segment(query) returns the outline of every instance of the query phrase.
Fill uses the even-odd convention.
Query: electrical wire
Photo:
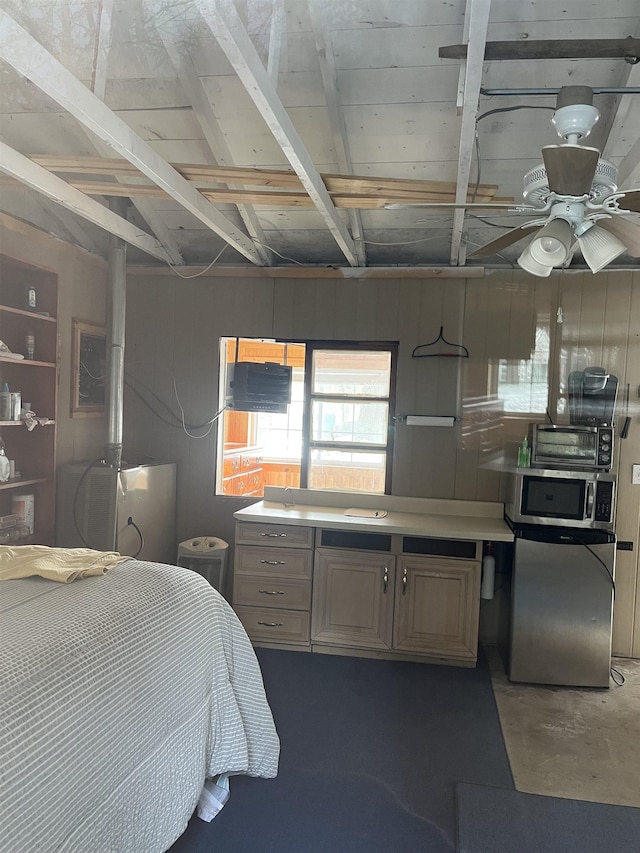
[[[253,238],[254,243],[263,247],[267,249],[279,257],[285,260],[291,261],[291,262],[300,266],[307,266],[309,265],[284,255],[280,253],[272,247],[257,240]]]
[[[209,422],[209,429],[203,435],[195,435],[189,432],[186,424],[184,410],[180,401],[178,394],[176,383],[174,377],[173,382],[174,393],[182,416],[182,427],[185,434],[192,438],[200,439],[208,436],[213,428],[215,422],[225,410],[227,406],[223,406],[213,417]]]
[[[625,684],[625,678],[623,674],[619,670],[612,666],[610,668],[610,675],[612,680],[616,686],[620,687]]]
[[[410,244],[419,243],[431,240],[438,239],[438,235],[432,235],[427,237],[407,241],[387,242],[382,242],[367,240],[362,241],[366,244],[371,245],[385,246],[406,245]]]
[[[585,547],[600,563],[606,571],[613,590],[613,597],[615,601],[616,588],[614,578],[610,569],[592,548],[583,540],[572,532],[571,531],[568,535],[577,542]]]
[[[140,545],[137,551],[133,556],[133,560],[137,558],[143,549],[145,544],[144,537],[140,528],[134,521],[130,515],[126,523],[130,526],[133,526],[138,534],[140,542]]]
[[[170,421],[154,408],[151,404],[132,383],[131,381],[125,378],[124,382],[152,413],[166,424],[174,428],[184,429],[183,428],[183,419],[172,410],[170,406],[149,388],[140,379],[134,380],[144,387],[145,391],[151,395],[154,399],[166,409],[170,416],[174,418],[177,423]],[[201,424],[184,424],[189,429],[200,429],[211,425],[219,413]]]
[[[220,251],[207,267],[200,272],[190,275],[185,275],[179,272],[177,268],[167,260],[168,265],[176,275],[183,279],[191,279],[196,278],[207,273],[218,260],[224,251],[229,248],[229,244],[225,244]]]
[[[476,158],[476,180],[471,201],[475,202],[481,181],[481,159],[478,132],[477,126],[479,121],[491,115],[523,109],[539,109],[555,111],[555,107],[536,105],[515,105],[510,107],[495,108],[479,115],[476,119],[474,142],[474,147]],[[501,225],[489,222],[476,215],[470,214],[465,215],[472,216],[482,222],[493,227],[509,228],[507,225],[501,226]],[[499,257],[509,263],[514,270],[516,267],[510,260],[500,253],[494,253]]]

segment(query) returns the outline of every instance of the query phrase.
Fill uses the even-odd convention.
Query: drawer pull
[[[284,591],[260,589],[258,593],[269,595],[285,595]]]
[[[275,538],[286,538],[288,534],[284,533],[269,533],[263,532],[259,535],[266,537]]]
[[[268,627],[282,627],[283,623],[276,622],[272,622],[258,621],[257,625],[260,625]]]
[[[388,581],[388,567],[386,566],[384,567],[383,582],[383,593],[385,594],[387,593]]]
[[[275,566],[280,565],[285,565],[287,561],[269,560],[263,560],[260,560],[260,563],[263,564]]]
[[[402,586],[402,595],[405,595],[407,591],[408,577],[408,573],[406,568],[403,569]]]

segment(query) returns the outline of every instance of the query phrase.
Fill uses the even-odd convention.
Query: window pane
[[[387,352],[367,351],[315,350],[313,354],[312,385],[312,393],[353,396],[370,396],[383,397],[389,395],[390,381],[391,353]]]
[[[387,440],[388,404],[383,402],[346,402],[316,399],[312,401],[312,441],[334,441],[340,443],[350,442],[385,445]]]
[[[307,487],[315,489],[384,493],[386,457],[384,453],[314,449],[311,453]]]
[[[304,390],[304,369],[294,367],[292,373],[291,403],[287,406],[287,413],[255,413],[255,443],[261,447],[263,458],[275,460],[283,460],[300,462],[302,453],[302,433]]]
[[[504,405],[504,412],[523,413],[543,413],[547,410],[549,373],[550,337],[548,318],[539,317],[535,340],[535,347],[529,359],[507,360],[502,358],[498,363],[498,376],[497,395]]]

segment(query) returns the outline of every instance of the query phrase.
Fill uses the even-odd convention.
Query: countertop
[[[269,489],[264,500],[235,512],[234,517],[239,521],[328,528],[332,529],[472,540],[513,542],[513,533],[502,517],[502,504],[466,501],[412,499],[390,496],[368,496],[339,493],[322,494],[323,502],[330,504],[333,495],[339,506],[305,503],[304,499],[313,500],[312,493],[303,494],[304,490],[280,490],[283,501],[273,500],[275,489]],[[345,516],[345,509],[357,507],[367,509],[376,508],[388,512],[384,517],[372,518]]]

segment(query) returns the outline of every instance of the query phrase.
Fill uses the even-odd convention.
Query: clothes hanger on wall
[[[460,344],[454,344],[446,340],[443,336],[443,328],[441,325],[438,337],[431,342],[416,346],[411,354],[413,358],[443,357],[462,358],[469,358],[469,353],[466,347]],[[441,351],[428,353],[418,352],[424,348],[436,346],[441,342],[456,349],[452,352],[443,352]]]

